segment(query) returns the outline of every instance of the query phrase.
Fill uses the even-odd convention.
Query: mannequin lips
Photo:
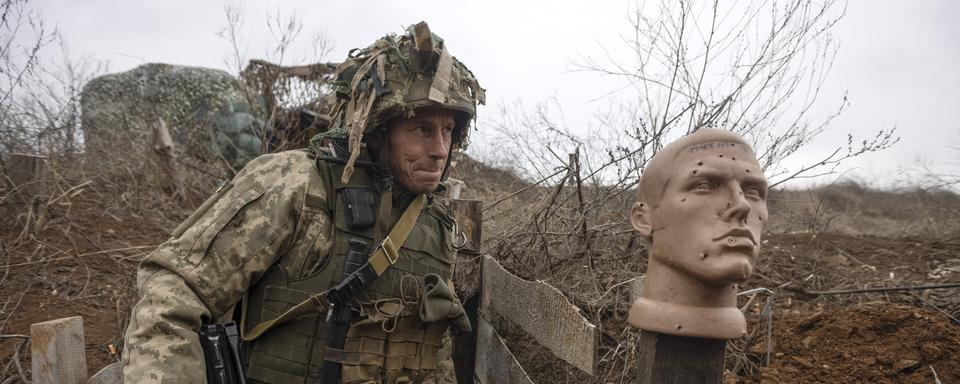
[[[722,235],[713,239],[716,241],[723,240],[729,238],[744,238],[749,239],[752,245],[756,245],[756,240],[752,232],[745,228],[735,228],[726,232]]]

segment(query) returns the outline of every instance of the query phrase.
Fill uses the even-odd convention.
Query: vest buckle
[[[310,299],[314,305],[317,312],[322,313],[327,310],[324,300],[326,295],[326,293],[311,295]]]

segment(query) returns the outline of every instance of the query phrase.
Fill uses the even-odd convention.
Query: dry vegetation
[[[881,300],[909,305],[930,318],[960,317],[957,297],[944,290],[823,297],[810,297],[801,292],[865,286],[890,286],[957,281],[960,271],[960,227],[951,211],[960,208],[960,196],[946,191],[876,191],[848,183],[805,191],[775,191],[771,196],[772,219],[759,271],[746,288],[765,287],[775,292],[772,311],[774,365],[798,358],[817,360],[818,352],[800,349],[782,350],[795,336],[780,328],[820,311],[828,314],[859,302]],[[67,162],[48,157],[48,195],[38,202],[40,215],[5,222],[2,234],[0,335],[27,335],[30,323],[73,315],[84,315],[90,373],[117,358],[123,328],[134,296],[133,275],[137,260],[164,239],[200,200],[191,198],[186,203],[154,186],[150,164],[117,168],[112,172],[89,172],[83,162]],[[623,215],[633,196],[630,190],[579,186],[571,173],[564,184],[534,185],[509,173],[464,157],[454,175],[469,182],[465,197],[482,199],[489,208],[484,214],[485,249],[522,277],[544,280],[562,290],[602,332],[597,377],[589,378],[557,360],[520,335],[509,337],[518,357],[537,382],[630,382],[634,363],[637,332],[624,324],[633,280],[644,271],[646,252]],[[767,344],[760,310],[770,297],[761,293],[746,309],[756,335],[748,341],[732,344],[727,366],[734,372],[745,374],[760,372]],[[19,351],[24,371],[29,369],[20,337],[2,338],[2,379],[19,376],[10,356]],[[956,327],[936,321],[936,332],[957,335]],[[940,378],[957,378],[960,370],[946,367],[939,370]],[[17,193],[5,186],[0,194],[8,204]],[[912,370],[919,376],[930,372],[925,368]],[[846,352],[861,357],[855,349]]]
[[[760,144],[768,170],[783,180],[815,169],[783,170],[778,162],[798,150],[830,121],[807,126],[800,116],[771,137],[772,116],[785,117],[778,103],[798,89],[801,77],[783,67],[764,67],[772,56],[762,52],[742,82],[730,84],[729,99],[712,97],[701,85],[710,56],[688,52],[678,39],[655,40],[680,44],[672,47],[643,47],[642,38],[657,24],[636,14],[637,52],[661,52],[660,63],[684,63],[660,75],[586,62],[585,68],[622,76],[639,73],[652,75],[630,80],[633,87],[669,100],[665,109],[636,105],[602,123],[618,129],[590,138],[579,137],[551,119],[548,111],[519,116],[506,111],[496,129],[505,135],[500,148],[524,174],[490,167],[464,156],[453,175],[467,182],[465,197],[484,201],[484,252],[493,255],[515,274],[555,285],[600,329],[599,364],[592,378],[555,359],[520,333],[508,334],[511,347],[536,383],[624,383],[632,381],[638,333],[625,323],[636,279],[645,270],[646,250],[625,217],[640,169],[662,144],[693,126],[731,125]],[[945,289],[844,295],[813,295],[809,292],[854,287],[887,287],[960,281],[960,195],[943,189],[875,190],[852,183],[840,183],[808,190],[773,190],[769,198],[771,216],[760,266],[744,289],[765,288],[760,293],[742,296],[741,304],[751,322],[751,336],[729,344],[727,382],[855,382],[933,382],[934,375],[944,382],[958,382],[960,295]],[[2,1],[5,20],[40,33],[37,45],[14,46],[29,56],[0,55],[5,62],[0,117],[2,164],[0,203],[4,210],[0,244],[0,384],[28,381],[29,324],[74,315],[84,316],[89,372],[116,360],[134,293],[133,280],[136,261],[160,243],[221,181],[209,174],[179,167],[183,189],[171,189],[164,159],[149,151],[124,153],[122,162],[91,162],[84,154],[78,117],[79,86],[97,70],[67,71],[72,77],[39,77],[40,50],[55,39],[19,1]],[[811,41],[836,22],[799,2],[800,27],[758,43],[783,63],[801,51],[773,49]],[[10,172],[10,153],[42,153],[46,171],[31,184],[18,186]],[[830,170],[843,158],[888,147],[896,141],[890,131],[879,131],[872,141],[852,141],[819,164]],[[672,76],[678,81],[664,93],[649,90]],[[809,57],[832,58],[833,47],[828,43]],[[34,198],[23,193],[41,183],[46,192]],[[674,23],[665,31],[684,36],[683,23]],[[669,52],[682,52],[702,59],[678,60]],[[683,8],[676,20],[690,20],[690,9]],[[758,106],[738,102],[752,99],[770,100]],[[814,77],[811,89],[818,89],[823,77]],[[730,50],[747,54],[757,47]],[[116,151],[135,147],[117,143]]]
[[[850,182],[807,190],[773,190],[769,197],[771,221],[766,231],[763,254],[756,274],[742,289],[765,288],[758,294],[742,296],[741,303],[751,322],[751,336],[730,344],[727,362],[730,382],[760,380],[764,367],[779,372],[796,368],[794,357],[806,363],[834,359],[831,352],[861,358],[878,354],[869,350],[895,338],[891,333],[877,332],[863,345],[846,345],[822,352],[794,346],[801,340],[789,327],[816,313],[831,313],[869,301],[906,304],[930,319],[930,331],[916,335],[916,343],[880,356],[882,361],[909,359],[921,345],[944,335],[944,346],[960,340],[960,329],[950,323],[960,324],[960,298],[949,289],[815,297],[807,292],[844,288],[889,287],[957,282],[960,277],[960,222],[956,220],[960,196],[950,191],[911,190],[893,191],[872,190]],[[597,374],[591,378],[556,358],[516,329],[506,338],[535,382],[632,382],[637,332],[625,324],[635,279],[644,273],[646,257],[643,241],[632,231],[625,213],[634,196],[630,190],[578,184],[574,175],[568,172],[561,183],[537,186],[515,195],[516,188],[490,188],[503,180],[512,180],[515,186],[524,185],[516,178],[466,160],[455,174],[479,187],[467,190],[467,197],[493,202],[512,196],[484,211],[485,252],[499,259],[509,269],[524,278],[542,280],[559,288],[602,333]],[[893,370],[892,366],[850,365],[845,376],[830,376],[830,372],[810,376],[810,382],[845,382],[859,372],[881,371],[880,378],[894,382],[928,382],[929,369],[918,369],[918,357],[909,369]],[[900,320],[884,317],[888,307],[880,304],[852,311],[871,315],[846,322],[872,321],[871,327],[891,327],[883,324]],[[960,377],[960,368],[946,355],[923,362],[940,368],[940,377]],[[891,313],[902,313],[904,309],[890,309]],[[779,382],[790,376],[777,376]]]

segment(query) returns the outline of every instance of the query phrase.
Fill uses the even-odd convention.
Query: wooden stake
[[[724,361],[724,356],[726,345],[726,340],[722,340],[676,336],[646,331],[642,331],[639,346],[639,354],[636,384],[719,384],[723,383]]]
[[[183,188],[180,174],[177,169],[175,161],[175,153],[174,142],[164,119],[159,117],[150,123],[153,133],[153,151],[160,166],[165,188],[171,195],[179,198],[183,197]]]
[[[456,256],[456,265],[453,279],[457,294],[461,300],[473,328],[472,332],[468,333],[453,332],[453,339],[454,345],[453,358],[458,384],[474,384],[476,350],[480,296],[481,268],[480,245],[482,233],[482,202],[478,200],[463,200],[453,199],[448,203],[456,219],[458,231],[464,234],[462,239],[458,233],[454,240],[455,244],[463,243]]]
[[[31,224],[24,218],[35,218],[41,213],[39,209],[40,203],[46,195],[47,191],[46,174],[46,157],[36,155],[13,153],[8,156],[8,161],[4,163],[7,178],[3,181],[11,191],[8,201],[3,201],[5,208],[5,217],[14,219],[19,225],[27,226]]]
[[[84,384],[87,379],[87,368],[85,356],[83,325],[82,317],[76,316],[39,323],[31,324],[32,380],[33,384]]]

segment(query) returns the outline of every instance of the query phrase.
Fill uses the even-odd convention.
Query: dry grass
[[[886,237],[925,236],[948,236],[960,232],[960,196],[948,190],[911,189],[885,190],[872,189],[852,182],[843,182],[807,190],[780,190],[772,191],[768,200],[771,217],[767,230],[774,233],[809,232],[831,232],[858,235],[870,235]]]
[[[484,252],[493,255],[514,273],[525,278],[543,280],[560,289],[600,331],[599,361],[595,376],[588,377],[569,365],[551,357],[550,353],[513,327],[504,327],[508,342],[535,382],[568,383],[632,383],[638,333],[625,323],[631,297],[632,281],[646,269],[646,254],[644,242],[635,235],[627,220],[626,212],[633,199],[633,191],[579,183],[568,172],[533,188],[508,172],[473,164],[454,173],[467,182],[466,195],[488,201],[497,201],[512,196],[484,212]],[[891,245],[907,241],[898,239],[908,236],[955,238],[960,234],[960,196],[947,191],[906,190],[890,191],[872,190],[853,183],[844,183],[811,190],[777,190],[771,192],[768,203],[771,217],[767,230],[768,235],[792,233],[807,240],[795,240],[810,247],[809,264],[792,261],[794,252],[805,252],[793,246],[766,251],[775,258],[758,267],[758,275],[746,287],[769,287],[792,306],[798,298],[776,287],[792,282],[808,282],[810,275],[827,289],[841,285],[910,283],[903,278],[924,279],[924,266],[944,265],[943,255],[916,255],[921,258],[934,257],[924,264],[918,264],[916,273],[900,275],[895,282],[888,281],[884,270],[858,275],[839,267],[836,274],[824,274],[823,269],[834,263],[836,253],[862,254],[836,239],[831,243],[817,235],[824,232],[892,238]],[[751,322],[751,336],[730,344],[727,361],[729,370],[740,375],[755,374],[768,358],[767,332],[773,324],[775,308],[781,305],[762,292],[747,306],[747,296],[741,299]],[[908,296],[898,296],[887,300],[923,306],[931,303]],[[500,180],[509,180],[510,189],[501,187]],[[855,262],[845,259],[850,268],[856,270]],[[917,264],[905,259],[904,264]],[[784,252],[792,256],[776,256]],[[938,303],[953,303],[945,299]]]
[[[158,243],[216,186],[216,179],[184,169],[188,189],[180,196],[169,188],[169,180],[153,170],[159,167],[149,155],[137,164],[92,164],[56,157],[49,159],[49,196],[42,202],[42,217],[19,217],[20,222],[4,224],[0,283],[8,295],[0,315],[0,334],[26,334],[29,323],[49,319],[50,313],[26,311],[27,306],[73,300],[74,305],[96,307],[84,301],[111,303],[84,317],[102,316],[107,325],[98,344],[87,348],[93,365],[110,361],[109,346],[118,347],[133,294],[133,273],[137,259],[150,250],[142,247]],[[638,333],[625,323],[634,279],[646,269],[646,250],[627,222],[625,213],[633,198],[633,191],[579,182],[569,168],[558,167],[559,174],[535,186],[512,173],[464,157],[452,175],[468,183],[463,197],[483,200],[488,209],[484,213],[484,249],[521,277],[543,280],[560,289],[600,331],[599,365],[592,379],[554,357],[518,330],[506,326],[508,343],[536,382],[626,383],[632,381]],[[790,243],[773,242],[764,253],[770,258],[750,284],[773,288],[788,281],[812,289],[827,289],[853,283],[887,284],[886,271],[872,271],[856,263],[896,263],[898,258],[871,260],[873,253],[850,247],[828,233],[878,236],[875,241],[865,237],[864,250],[883,250],[908,240],[881,240],[886,237],[958,238],[960,197],[950,192],[917,190],[877,191],[849,183],[805,191],[772,191],[768,233],[789,233]],[[748,312],[756,336],[731,345],[728,369],[743,374],[755,373],[766,354],[762,310],[767,296],[760,294]],[[912,272],[897,275],[901,284],[944,266],[946,254],[916,255],[917,259],[930,256]],[[950,303],[949,297],[897,295],[879,298],[906,303]],[[17,340],[0,340],[3,344],[1,380],[17,373],[9,359]],[[793,262],[788,248],[809,243],[809,260]],[[823,275],[825,266],[848,265],[855,273]],[[779,300],[798,300],[784,290]],[[0,196],[11,197],[9,186],[5,184]],[[80,256],[107,250],[94,256]]]

